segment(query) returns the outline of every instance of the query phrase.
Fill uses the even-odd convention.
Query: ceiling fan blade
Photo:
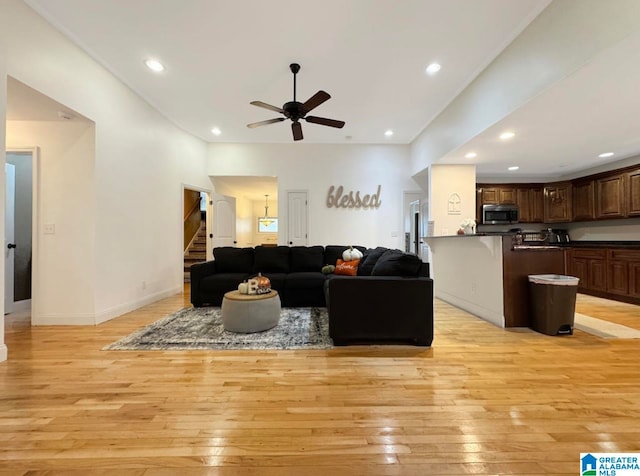
[[[301,125],[299,122],[293,122],[292,125],[292,129],[294,141],[298,141],[303,139],[303,135]]]
[[[257,122],[248,124],[247,125],[248,128],[253,128],[278,122],[281,122],[285,120],[285,118],[273,118],[275,119],[271,119]]]
[[[326,101],[331,97],[327,92],[320,90],[310,98],[302,105],[302,109],[303,109],[305,113],[309,112]]]
[[[261,101],[253,101],[249,104],[256,106],[271,110],[277,112],[284,114],[284,110],[282,108],[278,107],[265,103]]]
[[[341,128],[345,125],[344,121],[335,120],[313,116],[308,116],[304,118],[307,122],[315,123],[318,124],[337,128]]]

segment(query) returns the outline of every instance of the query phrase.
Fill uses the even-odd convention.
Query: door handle
[[[8,249],[13,249],[17,248],[17,245],[13,243],[9,243],[7,246]]]

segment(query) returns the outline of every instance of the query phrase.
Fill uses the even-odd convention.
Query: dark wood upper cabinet
[[[588,180],[586,181],[574,182],[572,191],[573,213],[573,221],[582,221],[593,220],[595,216],[594,189],[594,180]]]
[[[477,217],[481,218],[482,204],[518,204],[521,223],[557,223],[580,222],[631,217],[640,217],[640,166],[635,165],[627,167],[577,178],[569,181],[541,184],[537,183],[507,184],[477,184]]]
[[[595,180],[595,194],[596,218],[622,218],[626,216],[624,174],[616,174]]]
[[[499,204],[516,204],[516,189],[509,187],[510,188],[501,187],[499,190]]]
[[[627,206],[627,216],[640,216],[640,168],[628,173],[626,182],[627,188],[627,198],[626,202]]]
[[[572,189],[571,182],[558,182],[544,186],[544,220],[547,223],[562,222],[570,222],[572,218]]]
[[[519,221],[522,223],[536,223],[543,222],[544,218],[543,190],[542,187],[528,187],[524,188],[516,188],[516,203],[519,209]]]
[[[482,204],[499,204],[499,188],[492,188],[482,187],[481,192]]]

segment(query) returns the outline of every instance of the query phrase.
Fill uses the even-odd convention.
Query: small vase
[[[474,227],[472,226],[465,226],[464,228],[463,226],[464,234],[469,235],[475,234],[474,233]]]

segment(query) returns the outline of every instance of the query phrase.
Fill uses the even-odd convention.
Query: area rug
[[[615,323],[595,318],[579,313],[575,313],[574,322],[574,328],[581,330],[590,334],[605,338],[611,338],[634,339],[640,338],[640,330],[635,329]]]
[[[282,308],[279,324],[273,328],[262,332],[246,334],[230,332],[223,328],[220,308],[185,308],[150,325],[103,348],[102,350],[215,350],[238,349],[256,350],[273,349],[279,350],[292,349],[325,349],[333,347],[328,331],[328,319],[326,309],[320,308]]]

